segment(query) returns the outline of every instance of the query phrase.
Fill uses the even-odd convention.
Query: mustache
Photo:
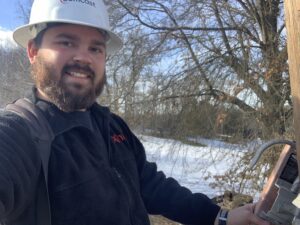
[[[70,64],[63,67],[62,71],[63,73],[61,74],[63,74],[68,71],[71,70],[77,70],[85,73],[89,75],[90,77],[90,78],[94,79],[95,75],[95,73],[88,65],[84,66],[83,66],[79,64],[73,63],[75,64]]]

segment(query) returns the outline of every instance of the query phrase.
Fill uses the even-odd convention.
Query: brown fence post
[[[291,92],[293,103],[294,128],[295,132],[296,145],[297,151],[298,171],[300,171],[300,0],[284,0],[285,17],[286,27],[287,32],[288,52],[288,58],[289,70],[290,78]]]

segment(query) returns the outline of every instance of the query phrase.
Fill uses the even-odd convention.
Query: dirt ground
[[[161,216],[150,216],[150,219],[151,225],[180,225],[180,224],[169,220]]]

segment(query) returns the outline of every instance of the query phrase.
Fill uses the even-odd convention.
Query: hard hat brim
[[[106,50],[109,55],[114,53],[121,49],[123,45],[123,43],[120,37],[114,33],[104,28],[100,28],[89,24],[77,22],[65,20],[56,20],[55,23],[64,23],[68,24],[81,25],[90,27],[103,30],[107,32],[109,36],[109,39],[106,44]],[[45,21],[43,22],[29,24],[21,26],[15,29],[13,33],[13,39],[14,39],[16,43],[25,48],[27,48],[28,42],[32,39],[36,37],[36,35],[33,35],[31,31],[31,27],[38,24],[45,24],[53,22],[54,21]]]

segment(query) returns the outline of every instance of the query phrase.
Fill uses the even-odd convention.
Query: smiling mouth
[[[93,82],[94,78],[95,78],[95,74],[93,70],[87,66],[83,66],[85,67],[75,64],[73,65],[68,65],[64,67],[63,71],[64,73],[62,74],[66,75],[66,82],[77,82],[75,83],[89,82],[87,81]]]
[[[72,77],[78,78],[85,79],[91,78],[91,75],[89,74],[84,73],[80,72],[66,72],[66,74]]]

